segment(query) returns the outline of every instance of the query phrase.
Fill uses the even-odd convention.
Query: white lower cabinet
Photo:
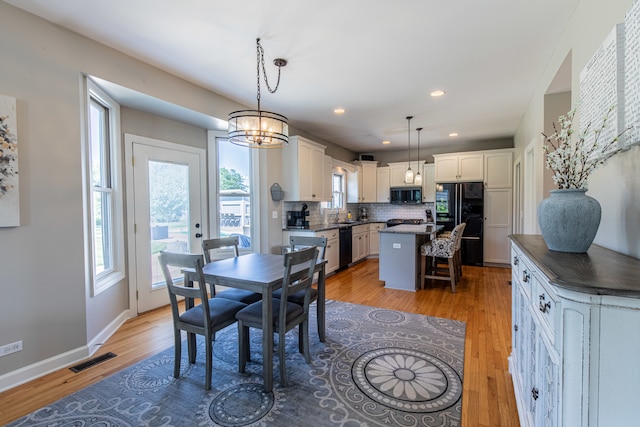
[[[325,267],[325,274],[331,273],[337,270],[339,266],[339,233],[338,229],[330,229],[316,232],[310,231],[301,231],[293,230],[283,232],[283,246],[289,246],[289,237],[294,236],[323,237],[327,238],[327,245],[325,257],[327,259],[327,263]]]
[[[331,273],[337,270],[339,266],[339,233],[338,229],[330,229],[315,233],[319,236],[327,238],[326,259],[327,259],[326,274]]]
[[[357,225],[352,227],[352,262],[356,262],[368,256],[369,254],[369,224],[365,224],[361,225]]]
[[[619,255],[625,265],[636,265],[626,272],[631,274],[621,281],[636,284],[633,297],[599,295],[597,291],[582,292],[580,284],[569,282],[566,278],[591,277],[590,282],[611,281],[602,271],[593,270],[595,255],[591,253],[571,255],[549,252],[540,236],[517,236],[512,239],[512,352],[509,361],[521,426],[592,426],[610,426],[637,425],[640,418],[640,370],[636,367],[640,349],[640,298],[640,286],[632,275],[640,272],[640,261]],[[567,266],[567,274],[558,276],[558,265]],[[613,269],[625,269],[612,257]],[[629,290],[627,285],[622,285],[623,294]],[[580,269],[585,270],[579,274],[573,274]],[[558,262],[558,258],[564,259],[564,263]]]
[[[384,223],[369,223],[369,255],[379,255],[380,249],[380,243],[379,230],[385,228],[386,224]]]

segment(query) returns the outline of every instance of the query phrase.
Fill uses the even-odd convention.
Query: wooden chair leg
[[[205,345],[206,347],[205,353],[206,351],[206,373],[205,386],[205,390],[211,390],[212,374],[212,363],[213,341],[208,339]]]
[[[281,387],[286,387],[286,372],[285,361],[286,357],[285,352],[285,345],[286,339],[284,331],[282,334],[279,334],[279,341],[278,345],[279,349],[278,351],[279,355],[280,377],[280,383]]]
[[[187,335],[188,355],[190,364],[194,364],[196,361],[197,351],[196,338],[196,334],[188,332]]]
[[[449,271],[451,286],[452,292],[455,293],[456,281],[456,268],[453,257],[452,257],[448,259]]]
[[[174,329],[174,372],[173,374],[174,378],[179,378],[180,373],[181,357],[181,331],[178,329]]]
[[[308,328],[309,326],[308,318],[306,318],[299,326],[301,329],[302,340],[303,354],[305,358],[305,361],[308,365],[310,362],[309,336]]]
[[[247,355],[250,351],[249,344],[249,328],[244,326],[242,322],[238,320],[238,330],[239,352],[239,361],[238,370],[241,374],[245,372],[246,363],[248,358]]]
[[[421,263],[420,280],[420,284],[419,288],[424,290],[425,280],[426,264],[426,260],[427,256],[421,255]]]

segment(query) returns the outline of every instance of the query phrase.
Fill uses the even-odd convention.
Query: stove
[[[425,223],[423,219],[390,219],[386,221],[387,227],[403,224],[417,225]]]

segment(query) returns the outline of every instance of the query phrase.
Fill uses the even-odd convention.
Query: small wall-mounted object
[[[284,199],[284,192],[278,183],[274,183],[270,188],[272,200],[275,201],[280,201]]]

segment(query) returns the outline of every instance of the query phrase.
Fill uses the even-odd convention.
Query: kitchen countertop
[[[394,226],[385,228],[379,231],[381,233],[412,234],[423,235],[434,235],[445,227],[441,225],[429,224],[401,224]]]
[[[336,229],[344,227],[350,227],[364,224],[379,223],[386,223],[386,221],[353,221],[351,222],[334,223],[324,224],[320,224],[310,225],[309,228],[304,229],[294,228],[285,228],[284,231],[292,231],[315,232]]]

